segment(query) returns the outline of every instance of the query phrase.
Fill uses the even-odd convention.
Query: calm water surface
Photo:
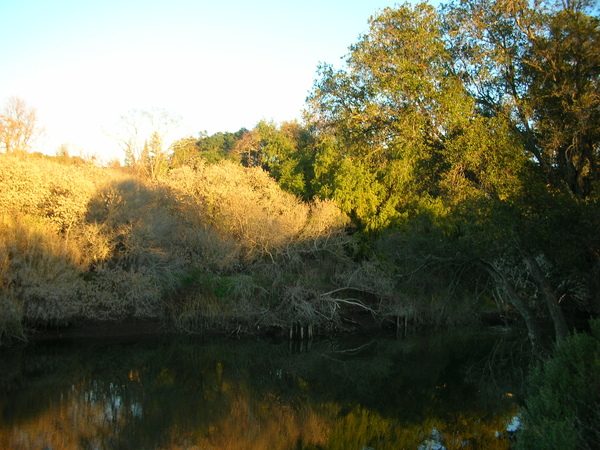
[[[458,332],[401,337],[377,335],[356,335],[333,339],[316,339],[309,343],[227,339],[210,340],[188,337],[116,340],[76,340],[37,344],[0,350],[0,448],[29,449],[345,449],[416,449],[426,442],[434,428],[442,435],[446,448],[509,448],[510,441],[506,436],[506,425],[517,412],[517,393],[522,386],[520,362],[515,361],[514,341],[503,334]]]

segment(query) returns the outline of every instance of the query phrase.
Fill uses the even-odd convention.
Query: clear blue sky
[[[138,0],[0,0],[0,103],[13,95],[21,97],[38,111],[40,122],[46,127],[46,137],[40,141],[38,148],[52,155],[61,143],[67,143],[86,152],[106,159],[120,155],[114,144],[101,130],[113,128],[120,115],[132,109],[164,108],[184,118],[178,135],[195,135],[204,130],[211,134],[218,131],[235,131],[242,127],[251,128],[262,118],[278,122],[299,118],[307,93],[311,89],[319,61],[340,65],[348,47],[367,31],[369,17],[386,6],[393,6],[393,0],[220,0],[170,0],[166,1]]]

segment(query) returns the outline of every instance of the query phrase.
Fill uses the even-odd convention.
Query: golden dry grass
[[[24,154],[0,154],[0,336],[21,335],[23,323],[67,323],[79,318],[116,319],[127,317],[162,317],[181,314],[188,318],[225,316],[243,317],[259,303],[277,296],[282,273],[289,269],[298,274],[299,254],[321,250],[341,234],[347,219],[333,203],[325,201],[308,204],[285,192],[263,170],[245,168],[232,162],[177,168],[161,180],[146,180],[121,168],[101,168],[89,163]],[[227,289],[202,284],[213,276],[228,276]],[[270,274],[277,273],[274,280],[265,280],[265,263]],[[223,292],[236,302],[233,306],[223,296]],[[215,297],[213,289],[224,291]],[[183,300],[173,301],[181,292]]]

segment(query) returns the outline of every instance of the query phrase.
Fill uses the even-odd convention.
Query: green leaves
[[[405,5],[395,9],[387,8],[379,15],[370,20],[370,32],[361,38],[358,44],[352,46],[348,62],[353,69],[380,94],[389,95],[391,100],[398,106],[402,103],[415,103],[416,98],[427,99],[432,97],[431,93],[435,91],[445,55],[443,42],[441,38],[439,18],[434,8],[423,2],[413,9]]]
[[[524,416],[524,426],[517,436],[517,448],[563,449],[572,448],[596,448],[600,440],[599,426],[600,422],[600,392],[598,381],[600,374],[600,321],[595,320],[591,322],[592,334],[577,333],[555,346],[553,357],[534,369],[529,378],[532,393],[526,401]]]
[[[466,87],[477,103],[483,115],[504,117],[521,140],[523,149],[536,164],[536,168],[553,187],[568,190],[570,194],[581,200],[588,199],[597,186],[599,176],[600,114],[600,98],[597,94],[600,82],[600,23],[592,2],[580,1],[567,2],[541,1],[533,5],[520,1],[480,0],[467,0],[447,7],[444,12],[448,43],[453,55],[453,69],[465,82]]]
[[[308,101],[307,118],[318,140],[314,162],[315,192],[335,198],[365,228],[384,227],[405,214],[419,198],[441,199],[449,205],[481,198],[490,201],[526,202],[527,189],[569,193],[579,199],[589,198],[600,180],[600,98],[597,94],[600,82],[600,23],[585,2],[571,2],[561,6],[545,0],[536,9],[523,1],[467,0],[441,8],[440,12],[427,3],[386,8],[370,20],[370,30],[350,47],[345,68],[338,70],[326,65],[320,67],[319,78]],[[370,184],[371,193],[362,185]]]
[[[386,9],[370,20],[370,31],[351,47],[346,70],[335,71],[331,66],[324,66],[309,102],[310,123],[326,151],[317,152],[314,169],[320,192],[330,195],[363,226],[369,229],[380,229],[403,220],[407,212],[422,200],[440,196],[440,179],[447,167],[445,154],[448,140],[467,126],[474,113],[473,103],[457,78],[449,72],[450,55],[445,48],[440,18],[435,9],[426,3],[413,7],[408,5]],[[331,177],[332,170],[339,171]]]

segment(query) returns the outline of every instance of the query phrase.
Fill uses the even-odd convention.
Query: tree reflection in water
[[[377,336],[358,336],[335,340],[317,340],[301,352],[286,342],[215,340],[169,338],[129,342],[95,341],[39,344],[3,352],[0,361],[4,370],[0,380],[0,448],[44,448],[61,449],[84,448],[346,449],[367,446],[376,449],[418,448],[434,427],[442,433],[447,448],[509,448],[509,440],[496,437],[516,413],[515,380],[510,377],[521,369],[514,364],[495,367],[493,377],[507,382],[490,384],[489,370],[492,366],[486,355],[500,355],[498,335],[466,333],[436,336],[415,336],[400,340]]]

